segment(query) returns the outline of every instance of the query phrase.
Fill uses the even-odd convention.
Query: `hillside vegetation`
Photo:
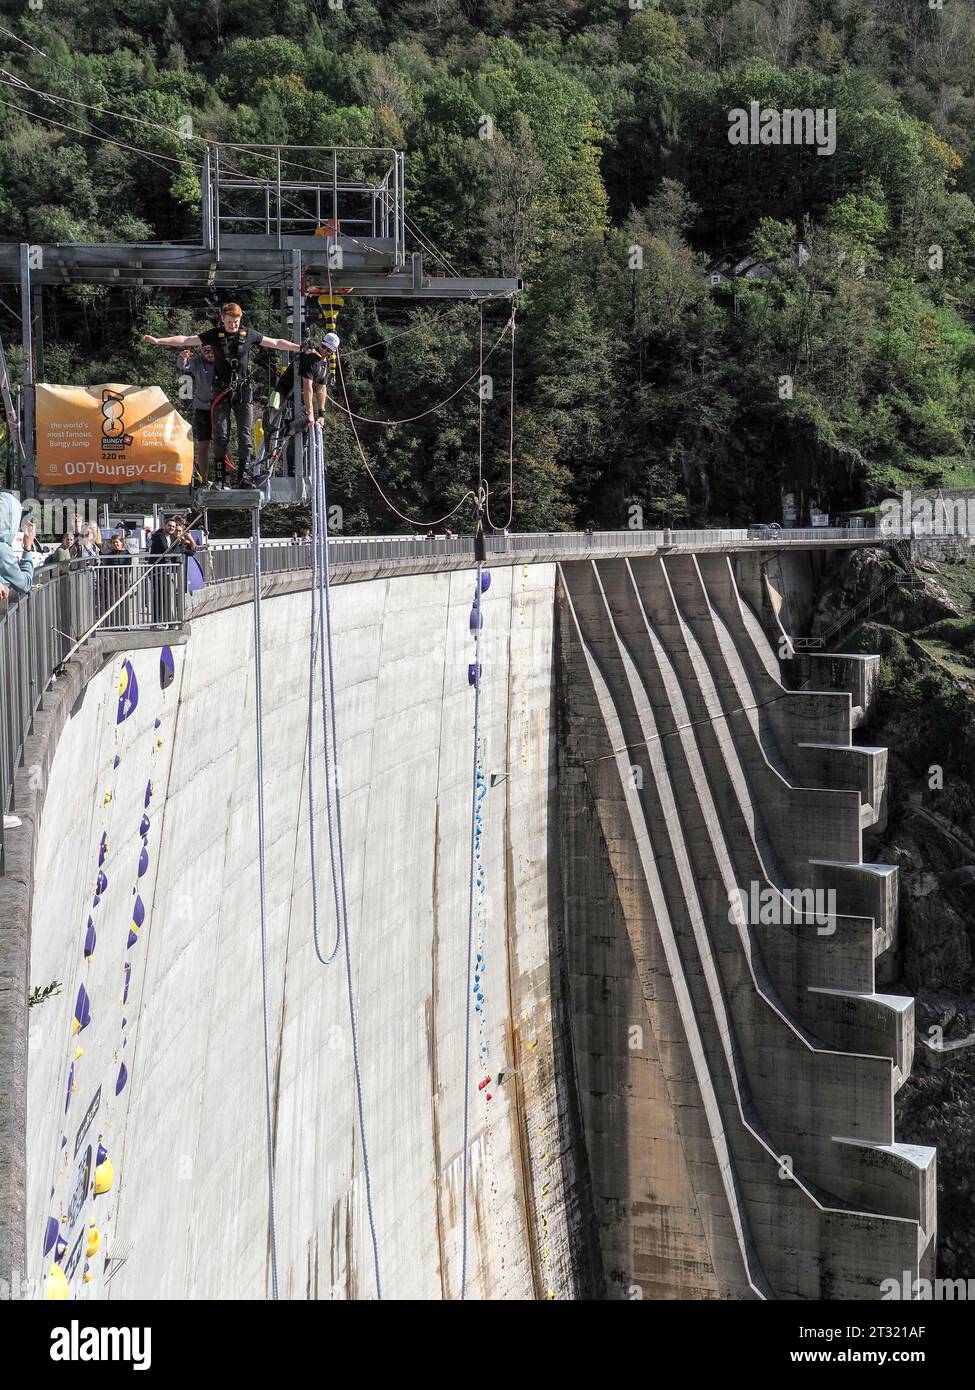
[[[168,0],[45,0],[39,12],[19,2],[0,6],[0,239],[20,241],[199,238],[201,140],[393,146],[407,151],[408,214],[459,271],[526,277],[518,308],[515,428],[516,524],[523,529],[626,525],[635,504],[647,525],[755,520],[779,515],[781,489],[799,479],[831,510],[873,500],[891,486],[972,485],[975,402],[975,20],[960,0],[932,9],[916,0],[669,0],[632,10],[619,0],[344,0],[238,0],[177,7]],[[418,308],[360,300],[342,313],[349,386],[361,414],[395,419],[419,414],[469,376],[476,362],[477,309],[469,303]],[[174,388],[171,358],[136,346],[139,333],[197,329],[213,309],[187,293],[137,295],[79,286],[46,294],[48,381],[144,380]],[[466,391],[439,412],[395,432],[367,427],[362,442],[400,503],[429,514],[463,494],[476,462],[476,400]],[[755,101],[766,107],[836,109],[836,149],[729,143],[729,112]],[[329,444],[348,529],[397,527],[364,480],[352,439],[336,419]],[[508,345],[492,359],[495,395],[486,412],[485,467],[501,501],[507,484]],[[712,289],[704,272],[723,253],[760,256],[773,275]],[[273,323],[268,286],[242,285],[238,294],[259,327]],[[495,304],[484,315],[487,342],[499,334],[507,311]],[[3,339],[17,341],[13,312],[2,313]]]

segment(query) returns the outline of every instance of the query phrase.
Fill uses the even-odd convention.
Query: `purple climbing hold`
[[[105,892],[108,886],[108,881],[104,871],[100,870],[97,877],[96,884],[96,894],[100,896]]]
[[[117,753],[114,758],[113,767],[116,770],[120,764],[120,757]]]
[[[146,787],[144,805],[147,809],[153,794],[153,786],[151,780],[148,780]]]
[[[483,674],[483,666],[479,663],[470,663],[468,666],[468,677],[469,685],[474,686]]]
[[[123,1062],[120,1066],[115,1091],[117,1097],[124,1088],[128,1079],[128,1074],[126,1066]]]
[[[53,1216],[48,1218],[44,1242],[43,1255],[45,1258],[54,1247],[59,1233],[59,1223]]]
[[[99,1140],[96,1156],[96,1167],[106,1160],[108,1156],[107,1151],[103,1144]]]
[[[147,871],[149,864],[149,857],[147,848],[143,845],[140,855],[138,870],[138,877],[141,878]]]
[[[135,673],[130,661],[126,660],[123,664],[122,672],[120,677],[117,716],[117,723],[121,723],[131,715],[137,706],[139,697],[138,684]]]
[[[161,721],[158,717],[154,722],[154,729],[158,730],[161,725]]]
[[[100,842],[99,849],[98,867],[101,867],[107,855],[108,844],[107,841],[107,833],[103,831]]]
[[[161,651],[159,672],[160,678],[160,687],[164,690],[172,683],[175,673],[174,656],[172,650],[169,646],[164,646]]]
[[[91,1016],[90,1009],[90,1000],[84,985],[80,985],[78,993],[74,1015],[74,1032],[81,1032],[89,1025]]]
[[[144,814],[139,827],[139,836],[143,838],[148,834],[151,824],[150,819],[147,814]]]
[[[490,588],[491,582],[491,574],[487,569],[483,569],[481,575],[481,593],[485,592]]]
[[[96,934],[93,919],[89,916],[84,943],[84,957],[86,960],[90,959],[94,952],[96,943]]]
[[[469,622],[469,627],[471,632],[476,632],[479,628],[483,629],[484,618],[478,602],[475,598],[475,602],[471,610]]]
[[[69,1072],[65,1105],[65,1112],[66,1114],[70,1106],[74,1080],[74,1064],[72,1063],[70,1067]]]

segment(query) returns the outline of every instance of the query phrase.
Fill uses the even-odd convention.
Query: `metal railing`
[[[185,616],[185,564],[182,556],[157,561],[125,558],[119,563],[95,565],[81,559],[64,566],[48,564],[36,571],[32,588],[24,595],[12,594],[7,604],[0,604],[0,813],[12,810],[13,784],[35,717],[57,672],[80,641],[93,632],[167,628],[181,625]],[[0,875],[5,871],[4,837],[0,820]]]
[[[333,241],[342,235],[383,243],[397,269],[405,265],[405,156],[391,147],[331,147],[217,143],[206,147],[202,175],[203,244],[219,253],[224,237],[244,234],[272,238],[280,249],[288,236],[312,236],[325,228]]]

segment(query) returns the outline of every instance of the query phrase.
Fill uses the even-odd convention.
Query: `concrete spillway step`
[[[691,630],[664,567],[656,559],[637,566],[617,561],[563,568],[566,685],[586,680],[589,693],[578,697],[603,723],[603,737],[579,732],[589,752],[597,742],[610,750],[587,762],[586,779],[615,876],[626,884],[622,905],[635,955],[641,959],[659,936],[670,972],[678,968],[683,982],[681,1028],[698,1039],[697,1080],[713,1097],[708,1134],[712,1147],[720,1141],[735,1180],[724,1192],[751,1287],[781,1297],[872,1297],[859,1275],[828,1258],[803,1275],[794,1256],[805,1242],[822,1251],[822,1231],[856,1210],[855,1221],[876,1221],[874,1256],[916,1262],[918,1228],[932,1226],[928,1176],[932,1158],[893,1144],[892,1087],[908,1054],[910,1004],[873,993],[874,931],[869,919],[835,919],[828,940],[800,930],[769,932],[728,910],[737,888],[751,874],[773,895],[777,888],[765,864],[800,863],[796,837],[771,833],[760,812],[762,789],[775,784],[786,809],[806,799],[825,817],[836,794],[847,812],[838,841],[830,826],[812,822],[812,841],[845,842],[851,868],[859,857],[859,796],[850,792],[817,794],[790,786],[762,753],[760,731],[739,706],[745,727],[734,725],[721,700],[742,702],[714,632]],[[705,626],[712,616],[702,584],[687,586],[680,599]],[[661,980],[640,974],[651,1021]],[[818,1036],[829,1031],[872,1055],[850,1055]],[[835,1277],[844,1281],[844,1294],[822,1293]],[[785,1228],[802,1234],[782,1248]]]

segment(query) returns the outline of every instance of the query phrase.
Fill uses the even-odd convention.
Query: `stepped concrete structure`
[[[863,835],[885,816],[886,751],[853,742],[875,672],[873,658],[805,657],[805,688],[787,689],[778,653],[816,559],[710,551],[494,565],[483,603],[479,842],[473,912],[477,980],[466,978],[472,776],[471,569],[382,574],[334,586],[336,706],[350,925],[348,946],[374,1218],[384,1297],[439,1299],[459,1296],[464,1223],[464,1020],[472,1014],[467,1213],[470,1298],[874,1299],[883,1280],[932,1272],[935,1223],[934,1151],[897,1143],[892,1102],[912,1063],[913,1001],[883,992],[885,965],[896,945],[896,869],[863,862]],[[21,895],[2,937],[6,978],[57,991],[32,1007],[23,1037],[4,1029],[7,1179],[3,1261],[43,1290],[56,1254],[73,1298],[267,1298],[270,1290],[258,881],[253,612],[248,581],[229,581],[196,594],[183,632],[106,637],[82,649],[29,743],[17,793],[25,827],[9,837],[5,903]],[[313,944],[308,779],[312,768],[321,956],[336,934],[322,776],[323,718],[308,706],[308,575],[267,576],[263,634],[270,1064],[278,1269],[283,1298],[373,1298],[376,1291],[344,956],[323,967]]]

